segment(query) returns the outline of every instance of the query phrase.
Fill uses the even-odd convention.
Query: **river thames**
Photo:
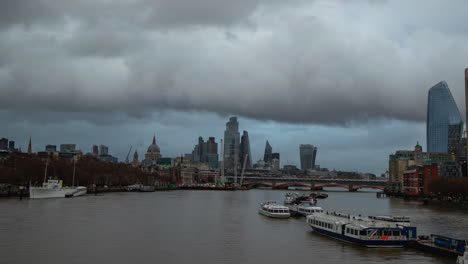
[[[313,233],[303,218],[280,220],[268,218],[258,214],[259,203],[268,200],[283,201],[286,191],[272,190],[251,190],[234,192],[212,191],[180,191],[145,193],[111,193],[68,199],[22,200],[0,199],[0,263],[48,263],[52,264],[97,263],[292,263],[455,263],[452,259],[437,257],[410,249],[369,249],[336,240]],[[418,226],[418,234],[447,234],[462,238],[468,238],[468,212],[422,205],[418,202],[411,202],[390,198],[376,198],[375,192],[361,192],[329,191],[329,199],[319,200],[319,205],[326,210],[355,214],[386,214],[410,216],[413,225]]]

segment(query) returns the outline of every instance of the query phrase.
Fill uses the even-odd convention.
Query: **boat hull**
[[[290,213],[271,213],[261,209],[259,209],[259,214],[261,214],[268,217],[275,218],[283,219],[288,218],[291,216]]]
[[[85,195],[87,193],[87,189],[85,187],[73,188],[60,188],[54,189],[39,187],[30,187],[30,199],[35,199],[56,198],[64,198],[67,196],[71,196],[73,197]]]
[[[367,247],[403,247],[409,242],[406,240],[364,240],[351,237],[347,236],[337,233],[322,229],[311,226],[314,232],[336,239],[344,241],[362,246]]]

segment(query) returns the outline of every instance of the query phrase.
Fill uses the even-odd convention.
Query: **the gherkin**
[[[463,130],[463,122],[459,111],[447,84],[445,81],[441,81],[430,89],[428,94],[427,115],[427,152],[443,152],[456,153],[461,141]]]

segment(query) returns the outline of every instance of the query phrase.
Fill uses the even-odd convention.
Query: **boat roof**
[[[396,222],[391,222],[379,220],[372,219],[365,217],[338,214],[336,213],[326,213],[328,214],[311,215],[307,218],[312,218],[335,222],[334,223],[338,224],[346,224],[351,227],[355,227],[363,229],[370,228],[397,228],[403,226]]]

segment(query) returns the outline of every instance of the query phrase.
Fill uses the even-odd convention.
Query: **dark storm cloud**
[[[448,82],[459,105],[462,97],[463,70],[468,60],[468,41],[463,12],[468,6],[464,1],[453,1],[449,6],[439,1],[352,1],[290,1],[286,4],[279,1],[248,1],[212,0],[190,1],[159,0],[113,1],[93,0],[75,1],[33,0],[27,1],[1,1],[0,10],[0,106],[4,113],[29,113],[20,116],[28,120],[54,118],[62,119],[68,112],[70,118],[98,122],[100,116],[116,115],[127,119],[148,117],[153,111],[172,109],[187,111],[211,111],[222,115],[235,114],[257,119],[299,123],[340,124],[385,119],[424,121],[427,91],[430,86],[444,79]]]

